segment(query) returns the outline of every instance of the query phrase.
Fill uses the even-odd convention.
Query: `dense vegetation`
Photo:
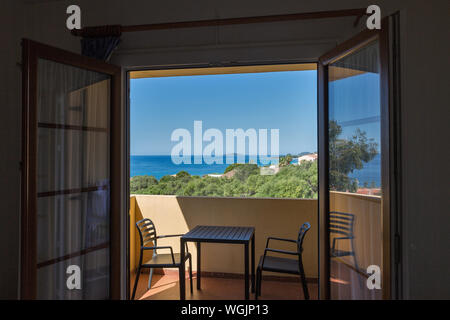
[[[175,176],[164,176],[159,181],[152,176],[136,176],[131,179],[130,187],[131,193],[138,194],[170,195],[191,196],[258,197],[295,198],[317,198],[317,162],[304,162],[300,165],[288,165],[280,169],[278,173],[274,175],[261,175],[257,164],[245,164],[231,165],[233,169],[224,171],[227,172],[234,171],[232,177],[223,177],[219,178],[206,176],[202,177],[198,176],[192,176],[185,172],[180,172]]]
[[[130,192],[136,194],[195,196],[236,197],[262,197],[285,198],[317,198],[318,190],[318,172],[317,161],[305,161],[298,165],[291,164],[293,156],[289,155],[280,157],[278,174],[270,175],[262,175],[259,167],[255,164],[233,164],[227,167],[223,177],[197,176],[191,176],[187,171],[181,171],[174,176],[164,176],[158,181],[154,176],[136,176],[130,179]],[[357,129],[351,139],[345,139],[339,138],[343,130],[336,122],[330,121],[330,189],[334,190],[355,192],[358,187],[358,181],[349,177],[348,174],[363,167],[363,163],[372,160],[377,153],[377,144],[367,138],[365,133]]]
[[[330,142],[329,146],[330,184],[330,190],[356,192],[359,185],[357,179],[347,176],[352,172],[363,168],[364,163],[371,161],[378,153],[378,144],[372,139],[367,138],[366,133],[357,128],[351,139],[343,139],[339,136],[342,134],[342,127],[335,121],[330,121],[329,126],[329,138]]]

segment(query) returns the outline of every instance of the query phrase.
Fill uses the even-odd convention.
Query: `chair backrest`
[[[340,234],[349,237],[353,237],[353,230],[355,218],[354,214],[332,211],[329,216],[329,227],[330,233]]]
[[[307,232],[310,228],[311,226],[309,222],[305,222],[300,228],[299,230],[297,242],[298,249],[298,253],[301,254],[303,250],[302,244],[303,246],[303,241]]]
[[[152,245],[157,246],[157,237],[156,228],[154,224],[150,219],[146,218],[136,222],[136,227],[137,227],[140,238],[141,248],[144,247],[150,243],[152,243]]]

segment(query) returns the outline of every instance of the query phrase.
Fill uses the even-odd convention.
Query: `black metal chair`
[[[311,227],[310,223],[306,222],[300,227],[297,240],[288,239],[273,237],[268,237],[264,254],[260,259],[257,269],[257,274],[255,298],[256,300],[261,294],[262,270],[266,271],[300,275],[305,299],[309,301],[309,294],[303,266],[302,257],[303,248],[302,246],[304,238],[307,232]],[[270,240],[274,240],[290,242],[297,244],[297,251],[291,251],[269,248],[268,246]],[[293,255],[297,257],[297,259],[293,259],[271,256],[267,255],[267,252],[274,252],[284,254]]]
[[[331,257],[336,258],[347,256],[352,256],[354,261],[355,269],[359,271],[354,244],[354,228],[355,216],[354,214],[332,211],[329,216],[329,224],[330,236],[334,234],[331,247],[330,252]],[[350,250],[343,250],[337,248],[337,242],[342,240],[350,240]]]
[[[157,236],[155,225],[153,223],[150,219],[146,218],[135,223],[140,237],[140,244],[141,242],[139,264],[132,295],[132,301],[134,299],[140,274],[142,268],[150,268],[150,273],[148,285],[148,289],[150,289],[154,268],[179,268],[179,277],[185,277],[185,270],[181,270],[181,261],[179,253],[174,253],[171,246],[157,246],[157,240],[159,239],[173,237],[179,237],[183,234],[171,235],[163,235]],[[189,266],[190,286],[191,294],[193,291],[192,268],[192,260],[190,252],[189,254],[187,243],[186,248],[185,260],[189,260]],[[153,250],[152,258],[144,264],[142,262],[144,250]],[[162,254],[157,253],[157,249],[166,249],[170,250],[170,253]]]

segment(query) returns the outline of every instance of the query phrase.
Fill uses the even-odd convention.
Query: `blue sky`
[[[378,73],[365,73],[363,74],[334,81],[329,84],[330,91],[329,96],[329,114],[330,120],[336,120],[342,127],[342,131],[341,138],[351,139],[357,128],[366,133],[367,138],[372,138],[377,144],[380,149],[380,78]]]
[[[280,154],[292,153],[294,154],[306,151],[312,152],[317,150],[317,79],[316,71],[288,71],[281,72],[217,75],[132,79],[130,91],[131,155],[169,155],[176,142],[171,142],[171,133],[178,128],[185,128],[193,133],[194,120],[203,120],[203,132],[209,128],[216,128],[222,131],[225,138],[225,129],[280,129]]]

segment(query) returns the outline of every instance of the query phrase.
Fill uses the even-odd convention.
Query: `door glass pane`
[[[110,95],[110,76],[41,59],[38,62],[38,97],[37,191],[37,299],[109,299],[110,259],[109,255],[110,203],[110,140],[109,125]]]
[[[367,268],[372,265],[382,267],[382,206],[380,124],[380,89],[379,42],[375,41],[361,49],[329,65],[329,146],[330,240],[330,283],[332,299],[381,299],[381,290],[376,288],[369,289],[367,285]]]

